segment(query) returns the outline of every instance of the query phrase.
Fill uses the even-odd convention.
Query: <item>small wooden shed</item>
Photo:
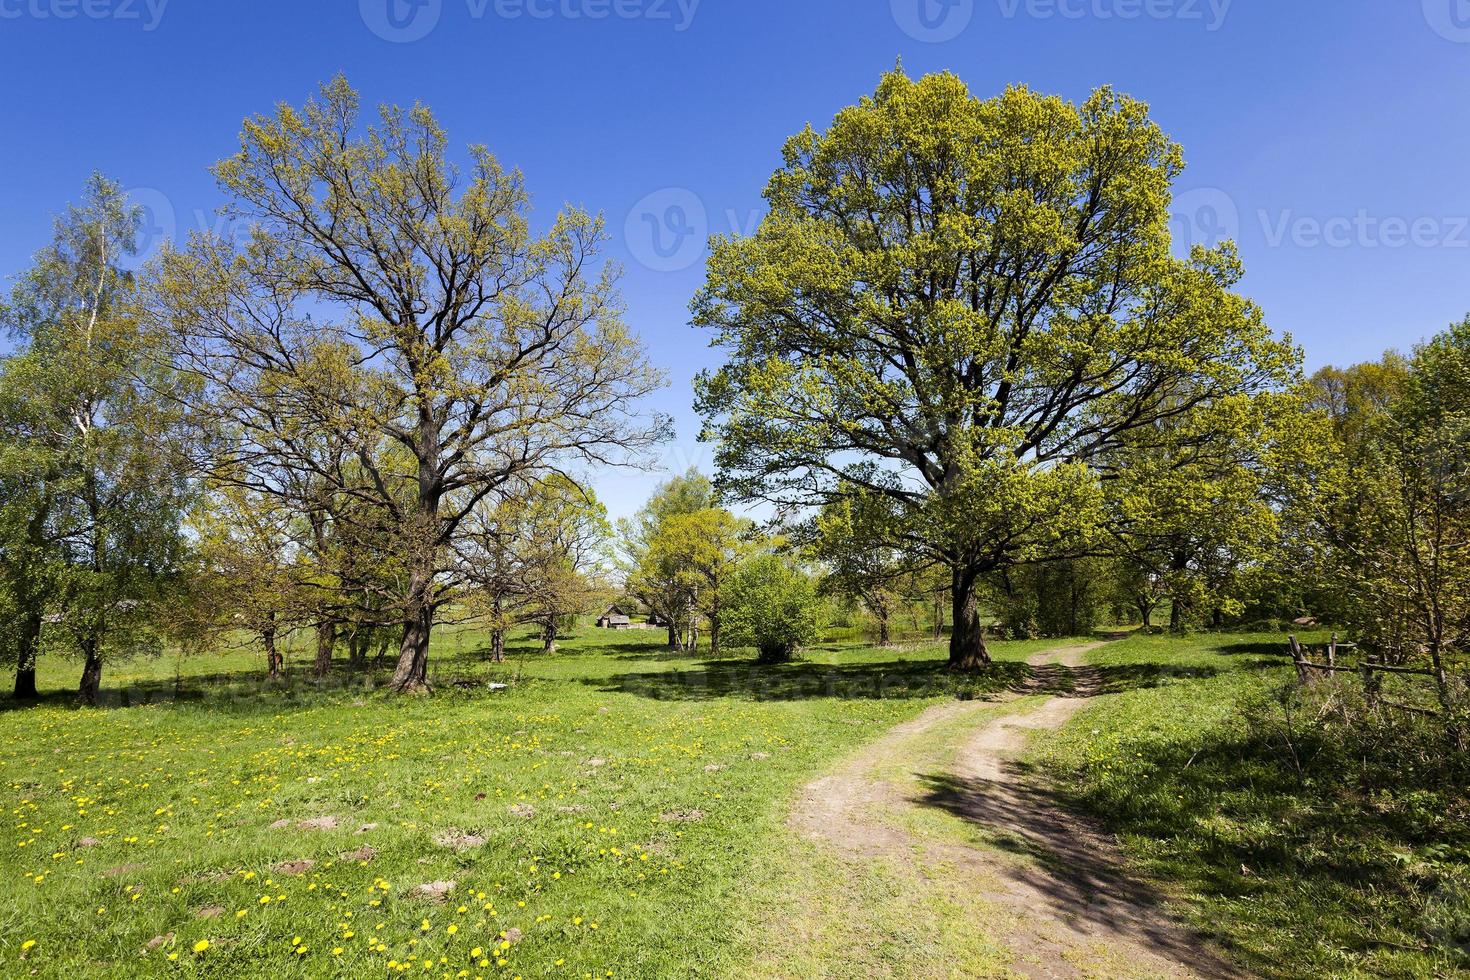
[[[631,617],[617,605],[613,605],[597,620],[597,627],[607,629],[631,629]]]

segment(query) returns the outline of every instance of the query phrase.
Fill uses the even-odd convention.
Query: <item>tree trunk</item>
[[[429,595],[432,585],[431,576],[417,571],[410,588],[399,661],[390,685],[399,692],[421,691],[427,689],[427,672],[433,613]]]
[[[370,639],[368,632],[359,626],[353,632],[349,640],[349,664],[354,669],[362,669],[366,663],[367,651]]]
[[[84,665],[78,690],[80,702],[89,706],[96,706],[99,699],[102,670],[102,662],[100,654],[100,645],[95,638],[89,638],[80,643],[84,656]]]
[[[18,656],[14,690],[15,700],[34,700],[39,698],[36,680],[39,640],[42,624],[42,617],[37,614],[25,617],[21,620],[18,639]]]
[[[324,678],[330,673],[333,653],[336,641],[336,625],[331,623],[321,623],[316,627],[317,649],[314,669],[315,677]]]
[[[935,596],[933,637],[935,641],[942,639],[945,622],[944,609],[944,599],[942,591],[936,591]]]
[[[1141,614],[1143,628],[1147,630],[1152,628],[1152,619],[1153,605],[1150,603],[1139,603],[1138,608]]]
[[[281,658],[276,646],[276,631],[273,625],[262,631],[262,638],[267,658],[268,677],[273,680],[280,677],[281,669]]]
[[[503,629],[494,629],[491,633],[491,658],[494,663],[502,663],[506,660],[505,647],[505,634]]]
[[[547,618],[543,628],[543,652],[548,653],[554,653],[556,650],[557,627],[556,618],[554,614]]]
[[[980,617],[978,598],[978,573],[972,568],[958,567],[953,571],[952,616],[953,625],[949,653],[949,668],[960,671],[976,671],[988,667],[991,662]]]
[[[1182,632],[1184,627],[1184,615],[1186,611],[1186,603],[1176,594],[1171,596],[1170,630],[1177,633]],[[1171,570],[1176,573],[1176,577],[1188,569],[1188,555],[1182,552],[1173,555],[1171,562]]]
[[[682,652],[680,634],[678,630],[671,622],[668,628],[668,647],[671,652]]]

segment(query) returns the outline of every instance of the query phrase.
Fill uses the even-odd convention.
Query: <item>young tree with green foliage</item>
[[[585,611],[589,602],[601,592],[595,579],[606,563],[611,532],[605,508],[591,491],[565,476],[554,474],[507,495],[496,507],[484,507],[470,519],[460,553],[475,618],[484,623],[491,634],[492,658],[498,662],[504,659],[506,629],[517,624],[534,623],[541,627],[544,651],[553,652],[563,618]]]
[[[810,577],[779,555],[764,553],[747,558],[739,567],[726,586],[722,620],[726,643],[731,646],[756,648],[761,664],[788,663],[800,646],[814,642],[820,634],[822,604]]]
[[[698,379],[698,407],[718,448],[721,487],[735,497],[797,508],[826,505],[858,491],[885,496],[896,508],[890,541],[908,541],[950,570],[953,607],[950,665],[971,670],[988,662],[978,600],[984,577],[1018,563],[1085,551],[1104,514],[1095,462],[1133,433],[1220,400],[1272,389],[1291,380],[1298,353],[1273,337],[1255,306],[1232,291],[1243,273],[1233,248],[1196,249],[1188,261],[1171,257],[1168,224],[1172,184],[1182,168],[1180,149],[1149,119],[1145,105],[1105,88],[1078,106],[1019,87],[982,102],[950,73],[913,80],[894,70],[871,97],[840,113],[825,133],[809,128],[791,139],[765,193],[770,211],[753,237],[715,240],[706,285],[694,302],[695,323],[713,331],[728,363]]]
[[[339,76],[304,105],[245,120],[239,152],[214,170],[236,216],[256,223],[248,243],[197,237],[185,251],[167,255],[154,285],[154,309],[174,331],[177,364],[202,385],[217,425],[233,437],[229,460],[247,468],[263,458],[311,461],[297,446],[301,435],[330,430],[346,438],[365,480],[327,468],[314,474],[373,513],[404,568],[393,603],[404,634],[393,686],[406,692],[426,685],[430,635],[438,608],[454,600],[459,583],[452,553],[466,520],[482,503],[524,481],[580,463],[619,464],[637,457],[667,434],[667,420],[637,416],[637,402],[664,382],[622,320],[613,270],[597,259],[606,236],[601,220],[576,210],[564,211],[542,235],[531,231],[528,196],[519,173],[505,171],[485,147],[471,146],[465,175],[449,160],[447,138],[427,107],[382,107],[377,125],[361,127],[359,95]]]
[[[1469,317],[1416,349],[1401,378],[1390,361],[1386,398],[1373,400],[1356,425],[1343,428],[1343,471],[1323,502],[1335,571],[1347,594],[1346,614],[1369,646],[1396,662],[1423,662],[1433,671],[1438,698],[1457,741],[1465,737],[1467,708],[1461,684],[1452,674],[1470,645],[1470,321]]]
[[[711,481],[692,467],[686,473],[673,477],[659,486],[640,510],[632,518],[619,521],[620,568],[624,576],[626,590],[655,615],[667,628],[669,649],[684,650],[694,615],[692,584],[684,566],[659,541],[667,526],[677,518],[697,513],[715,506]]]
[[[17,701],[37,699],[36,673],[48,597],[54,592],[59,559],[52,513],[54,505],[54,456],[25,437],[35,419],[26,386],[7,365],[0,365],[0,617],[0,649],[4,649],[3,662],[15,664],[14,696]]]
[[[1192,616],[1213,622],[1241,613],[1252,591],[1255,573],[1276,559],[1282,533],[1279,504],[1274,489],[1291,465],[1310,455],[1309,443],[1326,438],[1301,391],[1222,399],[1123,438],[1117,448],[1099,461],[1108,503],[1108,536],[1099,551],[1117,556],[1125,564],[1120,582],[1149,626],[1153,609],[1164,597],[1170,601],[1170,629],[1183,630]]]
[[[858,599],[877,622],[879,646],[891,646],[891,620],[903,598],[904,582],[927,565],[894,545],[888,530],[896,525],[893,504],[885,496],[857,491],[850,496],[830,502],[815,518],[810,528],[811,554],[827,570],[821,587],[828,593]]]
[[[3,434],[11,455],[28,456],[36,465],[30,477],[43,485],[45,536],[56,545],[56,565],[48,601],[55,639],[84,659],[79,694],[83,703],[96,703],[105,657],[144,648],[157,634],[158,604],[182,587],[187,548],[180,529],[193,492],[176,404],[159,393],[180,390],[180,381],[158,358],[157,336],[142,328],[133,311],[134,280],[123,264],[135,253],[140,214],[116,183],[96,174],[88,184],[86,199],[57,220],[54,240],[17,285],[0,318],[22,346],[4,365],[5,401],[26,403],[18,426]]]
[[[752,526],[721,507],[706,507],[691,513],[669,515],[660,525],[640,566],[639,581],[663,583],[660,588],[648,590],[677,597],[671,605],[686,622],[687,636],[686,649],[694,649],[697,644],[698,623],[702,620],[708,626],[711,656],[718,656],[721,649],[723,598],[727,581],[750,547],[754,533]]]

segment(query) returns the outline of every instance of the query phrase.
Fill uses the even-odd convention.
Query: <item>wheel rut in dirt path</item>
[[[1067,810],[1016,762],[1031,733],[1060,728],[1102,690],[1101,674],[1084,666],[1084,657],[1102,642],[1052,649],[1029,659],[1030,677],[1014,691],[990,701],[951,702],[935,706],[855,752],[831,773],[805,786],[789,819],[792,828],[858,866],[876,859],[894,859],[920,869],[940,865],[957,873],[965,889],[985,902],[987,917],[974,924],[1011,951],[1011,975],[1044,978],[1085,977],[1237,977],[1245,975],[1163,911],[1161,895],[1129,874],[1113,841],[1090,823]],[[970,843],[959,835],[925,832],[915,818],[936,810],[955,816],[988,843]],[[997,703],[1019,702],[1015,711],[994,717]],[[945,742],[936,755],[935,738]]]

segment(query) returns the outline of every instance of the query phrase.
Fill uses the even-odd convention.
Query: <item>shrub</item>
[[[730,646],[757,647],[761,663],[789,662],[798,646],[814,641],[819,633],[821,603],[809,578],[801,571],[776,555],[759,555],[748,559],[741,565],[728,587],[720,617],[721,630]]]

